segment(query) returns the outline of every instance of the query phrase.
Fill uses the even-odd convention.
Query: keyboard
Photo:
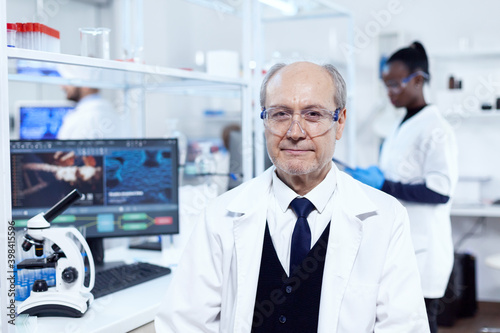
[[[161,243],[157,241],[158,242],[151,242],[147,241],[149,242],[145,242],[137,244],[133,244],[129,245],[129,248],[132,249],[148,250],[161,251]]]
[[[95,285],[91,292],[95,298],[103,297],[114,292],[119,291],[162,276],[168,275],[171,271],[169,268],[142,262],[138,262],[130,264],[126,264],[114,267],[96,272],[95,279]]]

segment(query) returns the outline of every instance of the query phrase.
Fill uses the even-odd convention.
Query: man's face
[[[81,98],[81,90],[79,87],[71,86],[64,86],[62,87],[66,94],[66,98],[71,101],[78,102]]]
[[[332,128],[322,135],[311,138],[310,133],[302,132],[297,123],[293,122],[289,131],[282,136],[271,133],[267,128],[265,134],[268,152],[270,157],[277,169],[278,175],[283,179],[292,176],[300,176],[307,175],[320,181],[324,178],[330,169],[335,147],[335,141],[341,138],[345,122],[345,109],[339,113],[339,121]],[[333,111],[337,108],[334,101],[334,94],[335,88],[330,74],[322,67],[311,63],[302,62],[289,65],[280,70],[272,77],[267,86],[266,109],[273,107],[284,107],[294,111],[294,119],[302,120],[296,116],[302,110],[312,107],[316,107]]]

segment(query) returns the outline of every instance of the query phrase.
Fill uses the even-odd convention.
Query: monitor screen
[[[176,139],[132,139],[128,140],[78,140],[56,141],[11,141],[12,213],[17,227],[25,227],[29,218],[46,211],[76,187],[84,196],[52,222],[52,226],[75,226],[87,239],[95,238],[171,234],[179,233],[178,204],[178,160]]]
[[[16,115],[18,124],[16,125],[19,135],[19,140],[55,140],[62,123],[63,119],[67,113],[74,109],[74,103],[62,100],[64,101],[22,101],[17,103],[17,115]]]

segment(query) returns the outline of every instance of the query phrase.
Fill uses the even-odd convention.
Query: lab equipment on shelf
[[[27,22],[29,23],[16,23],[15,47],[41,51],[54,52],[60,53],[60,32],[46,25],[39,23]]]
[[[110,48],[109,37],[110,29],[106,28],[98,27],[100,28],[80,28],[80,38],[81,56],[97,58],[106,59],[110,59]]]
[[[199,144],[201,149],[201,153],[195,159],[196,170],[198,175],[203,175],[206,184],[212,184],[212,175],[216,173],[217,169],[217,164],[215,159],[211,152],[212,146],[212,142],[200,142]]]
[[[15,23],[7,23],[7,46],[10,47],[16,47],[16,36],[17,28]]]

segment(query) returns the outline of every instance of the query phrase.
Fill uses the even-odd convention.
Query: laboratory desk
[[[500,217],[500,205],[474,205],[453,205],[451,209],[451,216],[462,217]]]
[[[451,216],[462,217],[476,217],[485,218],[487,217],[500,218],[500,205],[454,205],[451,209]],[[485,260],[486,265],[496,269],[500,269],[500,254],[495,254],[487,257]]]
[[[37,319],[37,328],[36,333],[57,333],[61,332],[84,333],[117,333],[129,331],[153,321],[157,312],[172,276],[171,274],[143,283],[97,299],[93,303],[82,318],[43,317]],[[162,255],[160,251],[133,250],[121,247],[106,250],[105,261],[124,261],[128,263],[136,261],[142,261],[162,265]]]

